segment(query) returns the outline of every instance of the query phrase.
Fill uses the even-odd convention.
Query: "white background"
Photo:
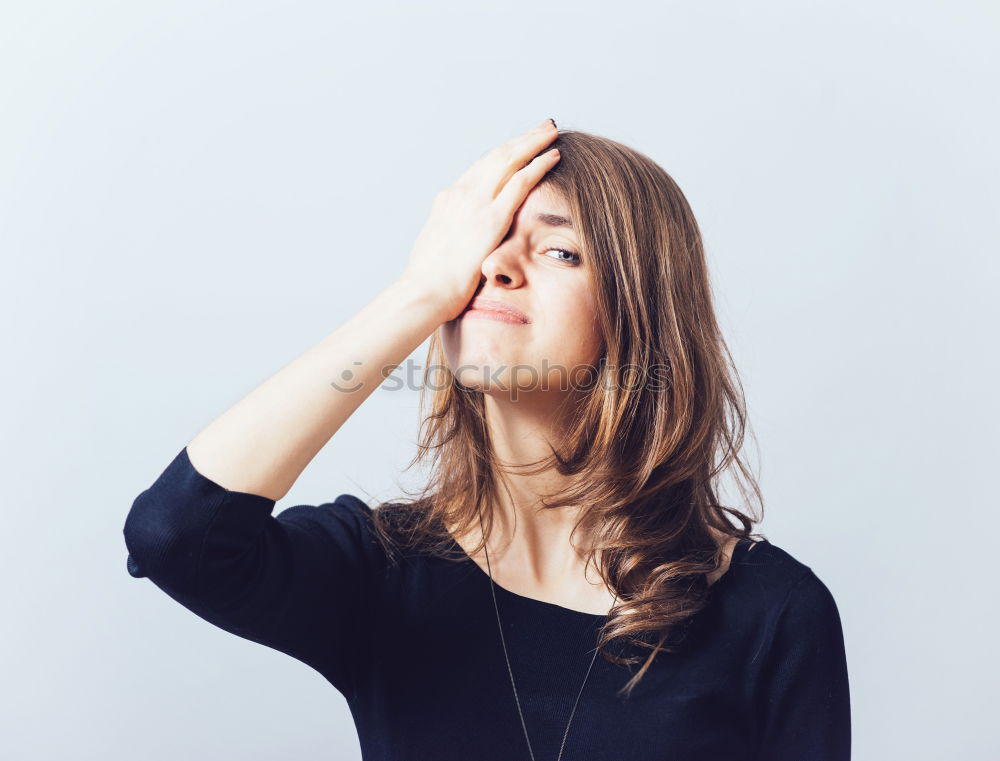
[[[4,501],[1,537],[0,757],[7,759],[360,759],[355,730],[344,698],[315,672],[284,655],[214,629],[126,570],[122,525],[132,501],[202,427],[274,372],[348,319],[400,272],[435,195],[489,148],[545,119],[624,142],[657,160],[682,186],[702,227],[722,323],[746,389],[767,510],[760,531],[817,572],[838,601],[844,628],[852,696],[854,759],[1000,758],[995,539],[997,435],[998,10],[989,2],[529,3],[389,3],[119,2],[5,2],[0,13],[0,215]],[[421,475],[401,471],[415,451],[418,393],[378,390],[338,433],[277,507],[320,503],[348,491],[375,505]]]

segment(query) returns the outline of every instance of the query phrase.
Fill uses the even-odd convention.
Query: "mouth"
[[[487,319],[516,324],[527,324],[531,322],[525,313],[513,305],[503,301],[476,297],[459,317],[464,318]]]

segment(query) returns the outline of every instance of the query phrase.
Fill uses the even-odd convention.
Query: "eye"
[[[566,249],[552,248],[543,248],[541,252],[547,253],[551,251],[554,251],[561,254],[565,254],[574,258],[568,259],[560,258],[557,260],[573,264],[579,264],[581,259],[580,255],[572,251]]]

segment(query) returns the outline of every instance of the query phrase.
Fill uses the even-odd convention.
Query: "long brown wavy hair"
[[[584,530],[592,548],[587,557],[619,599],[600,632],[598,645],[607,661],[631,666],[644,658],[610,652],[612,640],[651,652],[619,694],[629,695],[660,653],[676,650],[688,625],[708,602],[710,587],[706,577],[723,566],[724,554],[710,527],[726,537],[750,538],[752,525],[764,517],[762,493],[741,454],[747,422],[743,390],[717,323],[700,230],[686,198],[672,178],[652,159],[613,140],[580,131],[562,131],[553,144],[562,156],[540,183],[566,200],[584,260],[590,262],[604,353],[587,390],[565,397],[572,408],[549,456],[517,471],[535,474],[555,467],[572,485],[542,499],[543,509],[583,505],[573,531]],[[482,392],[460,385],[448,368],[438,331],[431,338],[420,401],[422,419],[417,453],[408,466],[430,460],[428,485],[408,499],[381,504],[373,513],[377,534],[388,552],[402,545],[463,562],[482,550],[491,531],[497,494],[505,480],[488,436]],[[719,503],[719,478],[732,468],[750,515]],[[455,526],[460,534],[484,522],[479,545],[467,555],[444,526]]]

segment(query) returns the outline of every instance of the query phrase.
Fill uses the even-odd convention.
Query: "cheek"
[[[602,337],[592,317],[588,316],[587,321],[580,323],[573,342],[574,360],[576,364],[586,364],[591,365],[596,363],[603,349],[603,342]]]
[[[603,340],[599,326],[596,320],[596,305],[589,294],[570,294],[560,308],[551,312],[550,323],[546,331],[545,342],[553,357],[568,365],[593,364],[597,361],[603,346]]]

